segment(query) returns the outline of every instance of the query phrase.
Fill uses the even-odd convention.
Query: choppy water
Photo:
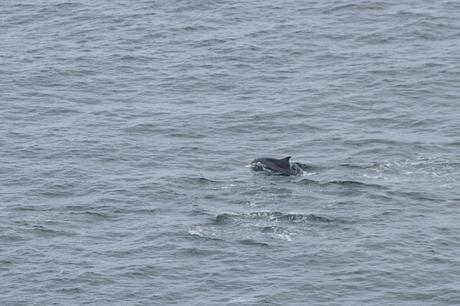
[[[6,1],[0,1],[0,300],[2,305],[389,305],[452,305],[460,303],[460,5],[458,1],[206,1]],[[284,177],[251,172],[245,165],[258,156],[285,157],[305,165],[302,177]]]

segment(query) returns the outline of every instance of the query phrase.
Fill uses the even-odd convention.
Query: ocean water
[[[460,2],[451,0],[364,1],[184,0],[128,1],[2,0],[0,10],[0,305],[460,305]],[[246,165],[261,155],[281,158],[289,155],[304,168],[303,175],[289,177],[253,172]]]

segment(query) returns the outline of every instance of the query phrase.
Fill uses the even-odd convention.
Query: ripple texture
[[[0,232],[0,305],[460,305],[459,279],[460,271],[460,137],[460,4],[455,1],[377,1],[351,0],[300,1],[166,0],[150,1],[63,0],[23,1],[0,1]],[[258,156],[291,157],[303,171],[302,176],[284,177],[252,172],[246,165]]]

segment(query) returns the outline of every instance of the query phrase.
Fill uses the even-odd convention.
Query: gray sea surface
[[[101,0],[1,0],[0,9],[0,305],[460,305],[460,1],[449,0],[316,1],[232,0],[157,0],[153,1]],[[301,176],[282,176],[250,171],[249,161],[262,156],[281,158],[289,155],[304,170]]]

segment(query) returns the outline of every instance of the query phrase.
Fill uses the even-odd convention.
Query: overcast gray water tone
[[[0,305],[447,305],[460,305],[460,2],[444,0],[322,1],[261,1],[199,0],[118,1],[1,0],[0,9]],[[303,170],[303,176],[282,176],[256,172],[247,167],[251,160],[262,156],[280,158],[290,156]]]

